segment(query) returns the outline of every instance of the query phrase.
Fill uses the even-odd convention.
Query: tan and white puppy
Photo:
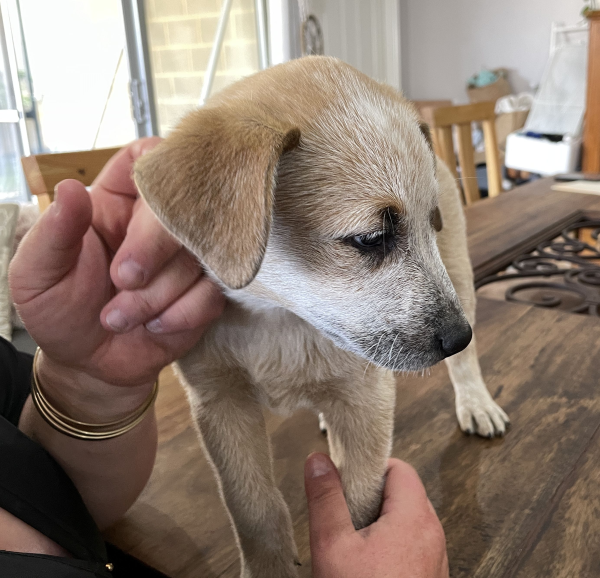
[[[327,421],[331,455],[340,472],[354,524],[360,528],[372,522],[379,513],[383,475],[391,449],[395,395],[394,371],[419,370],[447,358],[456,394],[457,413],[462,430],[486,436],[503,433],[508,419],[491,398],[482,379],[469,323],[474,323],[475,298],[459,193],[448,170],[435,159],[417,114],[397,91],[375,82],[344,63],[331,58],[313,57],[286,63],[237,82],[187,117],[165,141],[136,163],[135,178],[141,192],[167,229],[195,254],[210,273],[225,288],[228,299],[226,311],[178,366],[204,447],[214,467],[241,551],[243,578],[295,577],[297,557],[289,511],[276,485],[261,406],[286,414],[304,406],[323,413]],[[435,227],[440,211],[444,226],[436,237]]]

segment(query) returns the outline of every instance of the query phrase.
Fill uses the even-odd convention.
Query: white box
[[[551,176],[562,173],[572,172],[576,169],[580,154],[581,144],[581,138],[566,138],[560,142],[554,142],[541,138],[530,137],[521,132],[514,132],[509,135],[506,142],[505,163],[506,167],[519,170],[540,174],[544,176]]]

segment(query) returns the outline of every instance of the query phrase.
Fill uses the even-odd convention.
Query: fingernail
[[[62,194],[58,185],[58,184],[54,187],[54,191],[53,202],[51,207],[55,215],[58,215],[62,208]]]
[[[146,324],[146,329],[153,333],[160,333],[163,331],[163,327],[161,322],[159,318],[156,318]]]
[[[106,322],[114,332],[123,332],[127,328],[128,324],[127,320],[120,310],[116,309],[109,312],[106,316]]]
[[[144,273],[142,268],[139,264],[132,260],[128,260],[121,263],[118,268],[118,274],[121,281],[125,284],[131,286],[140,284],[144,278]]]
[[[311,478],[315,478],[323,476],[333,471],[331,461],[327,457],[322,454],[315,454],[310,458],[309,463],[309,474]]]

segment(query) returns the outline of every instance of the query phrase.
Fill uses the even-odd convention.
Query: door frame
[[[1,44],[0,49],[5,57],[5,63],[8,99],[15,108],[0,110],[0,123],[14,124],[18,125],[19,142],[18,143],[20,156],[29,156],[30,149],[19,79],[13,32],[14,27],[20,27],[20,22],[18,8],[16,0],[0,0],[0,40]]]
[[[270,64],[275,65],[301,56],[300,35],[300,12],[297,0],[267,0],[268,30],[270,57]],[[383,41],[389,50],[385,65],[386,83],[401,90],[401,61],[400,54],[401,46],[400,42],[401,20],[400,0],[383,0],[384,19],[385,25]],[[325,38],[325,47],[327,50],[327,38]]]

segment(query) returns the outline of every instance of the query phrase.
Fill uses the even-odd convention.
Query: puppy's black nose
[[[451,328],[439,336],[440,345],[445,357],[449,357],[465,349],[469,344],[472,338],[472,330],[469,324],[465,323]]]

